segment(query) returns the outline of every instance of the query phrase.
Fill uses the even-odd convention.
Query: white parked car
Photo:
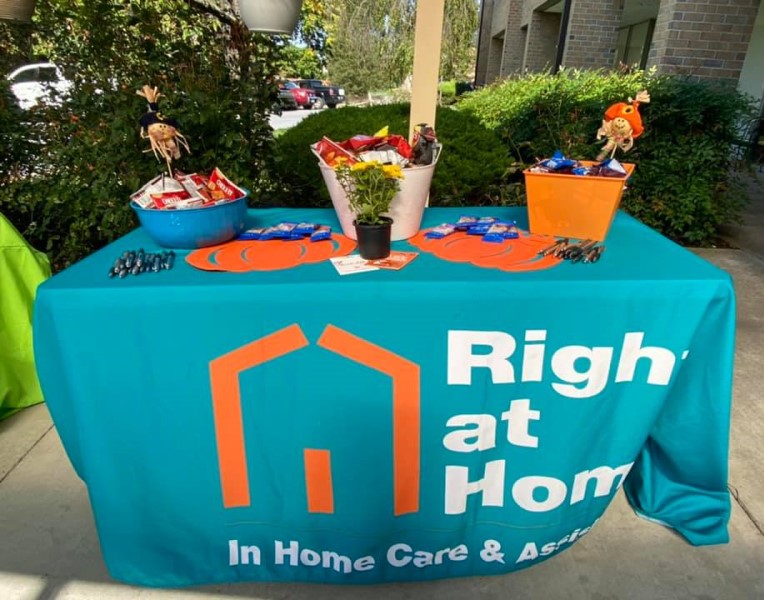
[[[11,89],[16,98],[21,109],[26,110],[40,103],[59,104],[61,99],[71,90],[72,83],[66,79],[61,71],[55,64],[46,62],[30,64],[21,67],[12,72],[7,78],[9,80]]]

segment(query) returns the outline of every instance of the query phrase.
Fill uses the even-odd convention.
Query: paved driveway
[[[284,111],[281,116],[275,115],[271,115],[269,120],[270,124],[274,131],[291,128],[306,118],[313,114],[316,114],[326,109],[311,110],[300,109],[296,110]]]

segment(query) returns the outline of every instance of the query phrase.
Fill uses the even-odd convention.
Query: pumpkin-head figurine
[[[150,140],[151,148],[145,152],[153,151],[156,158],[160,161],[160,156],[165,159],[170,175],[172,176],[171,161],[181,157],[180,149],[181,145],[187,152],[191,152],[185,137],[179,132],[179,123],[174,119],[163,115],[159,110],[157,101],[160,96],[158,88],[145,85],[137,94],[147,99],[148,103],[148,111],[140,118],[141,132],[141,138]]]
[[[626,152],[633,148],[634,140],[642,135],[644,129],[638,108],[640,103],[650,103],[650,97],[648,91],[640,91],[635,99],[629,98],[627,102],[620,102],[612,105],[606,110],[602,124],[597,133],[597,140],[601,140],[604,136],[607,140],[604,147],[597,157],[598,162],[605,159],[609,152],[611,159],[618,148]]]

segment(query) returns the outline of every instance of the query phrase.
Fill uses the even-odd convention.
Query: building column
[[[613,68],[615,64],[618,30],[622,20],[624,0],[572,0],[571,9],[562,64],[567,68],[583,68],[587,69],[606,68]],[[667,0],[661,0],[662,4]]]
[[[480,13],[479,36],[479,41],[477,55],[477,61],[475,75],[475,86],[481,86],[490,82],[487,77],[489,57],[492,35],[491,37],[491,32],[493,17],[494,0],[482,0]]]
[[[648,57],[648,67],[655,66],[662,73],[687,75],[724,80],[736,83],[739,79],[761,0],[709,0],[702,2],[671,0],[661,0],[659,12]]]
[[[553,68],[555,63],[557,46],[559,39],[559,33],[561,21],[561,14],[537,11],[533,11],[531,15],[527,30],[525,51],[524,70],[535,72]]]
[[[436,111],[438,99],[438,87],[445,0],[418,0],[416,11],[412,88],[409,122],[409,141],[413,143],[413,135],[417,123],[426,123],[436,128]]]
[[[505,28],[500,75],[502,77],[521,72],[523,65],[523,59],[525,48],[525,33],[521,28],[522,24],[523,0],[507,0],[507,20]]]

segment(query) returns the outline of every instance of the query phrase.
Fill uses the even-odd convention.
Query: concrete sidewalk
[[[45,406],[33,407],[0,424],[0,600],[202,599],[249,598],[268,600],[386,600],[423,599],[461,600],[471,598],[523,600],[540,598],[644,600],[678,599],[695,600],[764,599],[764,406],[758,395],[764,388],[764,214],[764,185],[753,181],[754,202],[746,214],[746,226],[726,230],[728,241],[741,249],[703,249],[697,253],[732,274],[736,285],[738,320],[730,462],[730,488],[734,496],[729,545],[695,548],[664,527],[637,518],[620,493],[595,529],[573,547],[549,561],[511,575],[416,584],[350,587],[279,584],[242,584],[171,590],[152,590],[121,585],[110,579],[102,560],[86,490],[70,466]]]

